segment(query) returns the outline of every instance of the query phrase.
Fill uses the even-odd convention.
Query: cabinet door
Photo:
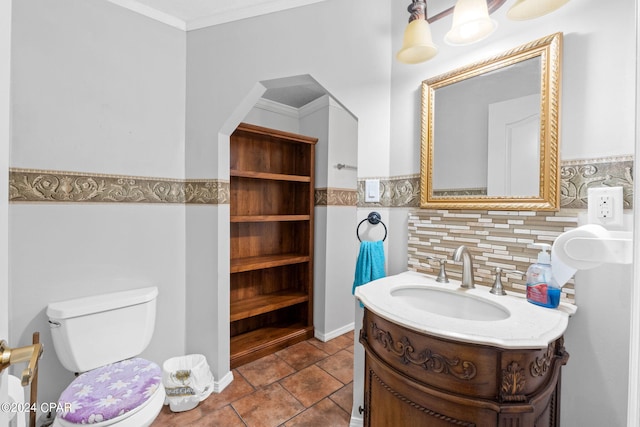
[[[387,427],[392,426],[405,427],[449,427],[453,426],[472,427],[491,427],[497,425],[497,412],[487,407],[492,405],[478,405],[466,406],[462,400],[450,395],[451,400],[447,400],[445,394],[434,392],[414,382],[385,365],[372,356],[366,355],[365,360],[365,402],[364,427]]]

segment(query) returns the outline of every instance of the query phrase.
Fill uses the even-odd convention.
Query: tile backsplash
[[[517,270],[525,273],[530,264],[536,262],[539,249],[532,247],[532,243],[545,243],[552,244],[555,238],[565,231],[577,227],[577,213],[569,210],[557,212],[449,210],[419,210],[409,214],[408,265],[410,270],[437,276],[439,267],[437,262],[428,260],[427,256],[448,259],[447,272],[450,278],[461,280],[462,264],[451,261],[453,253],[458,246],[463,245],[468,247],[473,258],[474,274],[477,284],[491,286],[495,277],[495,267],[503,268],[502,281],[505,289],[523,293],[526,289],[524,276],[516,273],[505,274],[504,270]],[[573,279],[563,287],[562,298],[573,301],[574,292]]]

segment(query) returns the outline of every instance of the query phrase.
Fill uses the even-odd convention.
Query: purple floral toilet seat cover
[[[162,376],[161,369],[157,364],[141,358],[133,358],[98,368],[80,375],[65,389],[59,400],[59,407],[64,408],[64,412],[58,415],[68,422],[76,424],[93,424],[109,420],[120,416],[139,407],[152,397],[161,384]]]

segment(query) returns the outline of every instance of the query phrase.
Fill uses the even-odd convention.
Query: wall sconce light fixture
[[[436,55],[438,51],[437,47],[433,42],[429,25],[426,15],[426,0],[413,0],[412,4],[407,8],[410,13],[409,22],[405,30],[403,40],[403,45],[401,49],[397,54],[397,59],[401,62],[411,64],[423,62],[430,59]]]
[[[402,47],[396,56],[399,61],[408,64],[414,64],[426,61],[434,57],[439,50],[433,41],[429,24],[443,17],[453,13],[453,21],[451,30],[445,35],[445,42],[451,45],[465,45],[477,42],[489,36],[497,28],[497,23],[488,16],[502,6],[507,0],[457,0],[456,5],[430,18],[427,17],[426,0],[413,0],[408,7],[410,14],[409,23],[405,30]],[[508,18],[514,20],[522,20],[533,19],[552,12],[565,4],[570,0],[516,0],[507,13]]]
[[[515,4],[508,10],[507,15],[508,18],[514,20],[524,20],[536,18],[552,12],[559,8],[568,2],[570,0],[517,0]]]
[[[473,43],[482,40],[492,33],[497,28],[497,22],[493,20],[489,17],[487,2],[484,0],[458,0],[454,6],[452,27],[445,37],[445,42],[452,45],[464,45]]]

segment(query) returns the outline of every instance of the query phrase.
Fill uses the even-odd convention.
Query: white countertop
[[[561,302],[557,309],[546,308],[529,303],[523,294],[511,293],[503,297],[489,293],[490,287],[476,285],[475,289],[460,289],[460,282],[453,280],[446,284],[436,282],[433,277],[410,271],[379,279],[356,288],[355,295],[367,308],[383,318],[416,331],[444,338],[470,343],[489,345],[509,349],[522,349],[543,348],[564,334],[570,317],[578,308],[572,304]],[[432,313],[413,307],[390,295],[393,290],[407,285],[451,290],[497,304],[510,313],[509,318],[502,320],[465,320]]]

